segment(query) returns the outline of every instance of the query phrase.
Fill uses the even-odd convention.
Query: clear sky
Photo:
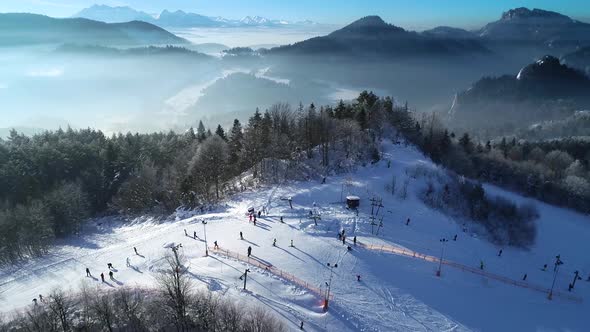
[[[222,16],[228,18],[239,18],[249,15],[258,15],[276,19],[297,20],[308,19],[323,23],[344,24],[366,15],[375,14],[382,16],[388,22],[410,28],[432,27],[438,25],[447,25],[463,27],[476,27],[499,17],[504,10],[517,7],[539,8],[556,11],[584,21],[590,21],[590,0],[530,0],[526,1],[510,0],[0,0],[0,12],[33,12],[59,17],[68,17],[85,7],[98,3],[114,6],[128,6],[151,13],[157,13],[164,9],[174,10],[179,9],[211,16]]]

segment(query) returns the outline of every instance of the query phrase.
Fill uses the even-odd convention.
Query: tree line
[[[582,138],[572,138],[543,141],[535,141],[519,140],[515,137],[483,142],[475,139],[467,132],[457,136],[454,132],[449,132],[435,114],[399,113],[402,117],[394,122],[394,126],[406,137],[428,155],[432,160],[457,173],[476,180],[495,184],[554,205],[571,208],[584,213],[590,213],[590,141]]]
[[[428,206],[451,216],[459,222],[463,221],[463,232],[470,231],[481,235],[497,245],[505,245],[519,247],[529,247],[535,243],[536,235],[536,226],[534,222],[539,215],[535,206],[527,203],[519,205],[503,197],[489,195],[481,184],[465,178],[454,173],[435,168],[431,168],[420,165],[407,169],[407,174],[413,178],[424,178],[427,185],[419,191],[417,196]]]

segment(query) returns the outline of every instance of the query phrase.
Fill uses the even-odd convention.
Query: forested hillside
[[[570,207],[583,212],[590,212],[589,141],[572,139],[538,143],[512,140],[482,143],[475,141],[466,133],[458,137],[446,130],[434,116],[419,116],[409,111],[407,106],[396,106],[391,98],[379,98],[374,93],[363,92],[354,103],[317,108],[313,105],[292,109],[288,104],[278,104],[263,113],[256,111],[244,126],[237,119],[227,131],[219,125],[212,131],[200,123],[196,131],[192,128],[184,133],[120,134],[109,137],[96,130],[61,130],[28,137],[13,131],[8,139],[0,142],[0,261],[8,262],[44,253],[54,239],[76,233],[85,218],[107,214],[137,215],[144,214],[167,216],[179,208],[192,209],[206,206],[256,183],[265,174],[276,174],[284,171],[284,162],[294,165],[314,164],[314,174],[319,177],[333,172],[344,171],[357,162],[381,158],[376,143],[378,139],[396,132],[417,145],[435,161],[463,176],[500,185],[553,204]],[[475,215],[472,208],[466,217],[488,221],[494,203],[486,200],[480,187],[459,187],[472,205],[487,205]],[[521,213],[515,210],[510,215]]]
[[[227,132],[219,125],[213,132],[200,123],[196,131],[192,128],[184,133],[120,134],[109,137],[97,130],[59,130],[28,137],[13,131],[7,139],[0,142],[0,261],[7,262],[44,253],[54,239],[76,233],[85,218],[107,214],[148,214],[167,215],[179,208],[197,208],[216,201],[228,194],[242,189],[245,184],[227,181],[250,169],[255,180],[268,167],[279,167],[277,163],[261,162],[272,160],[297,160],[314,158],[314,147],[321,146],[318,166],[323,173],[334,171],[357,160],[380,157],[372,142],[388,122],[382,120],[394,110],[390,98],[380,99],[373,94],[363,93],[354,104],[317,108],[313,105],[295,110],[288,105],[277,105],[262,113],[257,110],[244,127],[237,119]]]
[[[546,141],[536,141],[518,140],[514,137],[484,142],[476,141],[468,132],[457,135],[445,128],[434,114],[424,115],[416,123],[415,128],[409,128],[404,131],[408,137],[436,162],[462,175],[501,186],[555,205],[568,207],[586,213],[590,212],[590,140],[576,137]]]

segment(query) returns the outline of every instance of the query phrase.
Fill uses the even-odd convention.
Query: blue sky
[[[504,10],[516,7],[540,8],[557,11],[578,19],[590,21],[590,7],[589,0],[542,0],[528,1],[506,0],[0,0],[0,12],[35,12],[60,17],[70,16],[81,9],[96,3],[121,6],[128,6],[151,13],[159,12],[164,9],[180,9],[212,16],[221,16],[229,18],[240,18],[247,15],[257,15],[280,19],[295,20],[309,19],[324,23],[344,24],[365,15],[376,14],[381,16],[388,22],[407,27],[429,27],[439,25],[447,25],[467,27],[475,27],[498,18]]]

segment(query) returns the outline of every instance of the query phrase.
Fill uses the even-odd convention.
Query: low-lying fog
[[[171,57],[118,57],[60,54],[51,49],[0,49],[0,108],[2,115],[0,127],[19,127],[52,128],[69,125],[73,127],[96,127],[110,132],[122,130],[155,130],[173,126],[188,101],[177,101],[173,98],[189,86],[206,82],[218,76],[220,69],[214,64],[199,60]]]
[[[225,60],[217,56],[205,58],[194,54],[161,54],[157,55],[103,54],[92,51],[79,53],[56,51],[60,44],[31,48],[0,48],[0,135],[5,136],[8,128],[14,127],[26,132],[70,126],[74,128],[98,128],[108,133],[134,131],[184,130],[202,120],[211,128],[218,123],[229,125],[234,118],[246,119],[258,107],[263,110],[276,102],[288,102],[293,105],[314,103],[321,105],[354,98],[363,90],[371,90],[381,95],[392,95],[400,103],[407,101],[420,111],[445,110],[450,107],[454,93],[463,89],[483,75],[497,73],[493,69],[459,65],[437,64],[435,60],[428,64],[401,64],[394,61],[339,61],[311,59],[254,58]],[[215,43],[231,46],[252,46],[294,42],[331,32],[324,26],[297,29],[291,28],[268,29],[260,28],[236,29],[192,29],[177,33],[196,44]],[[189,45],[193,50],[197,45]]]
[[[338,26],[319,24],[313,24],[315,25],[303,26],[268,27],[232,28],[199,28],[171,29],[170,31],[177,35],[190,41],[195,44],[221,44],[230,47],[251,47],[255,48],[264,47],[266,48],[281,45],[290,44],[311,38],[326,35],[339,28]]]

